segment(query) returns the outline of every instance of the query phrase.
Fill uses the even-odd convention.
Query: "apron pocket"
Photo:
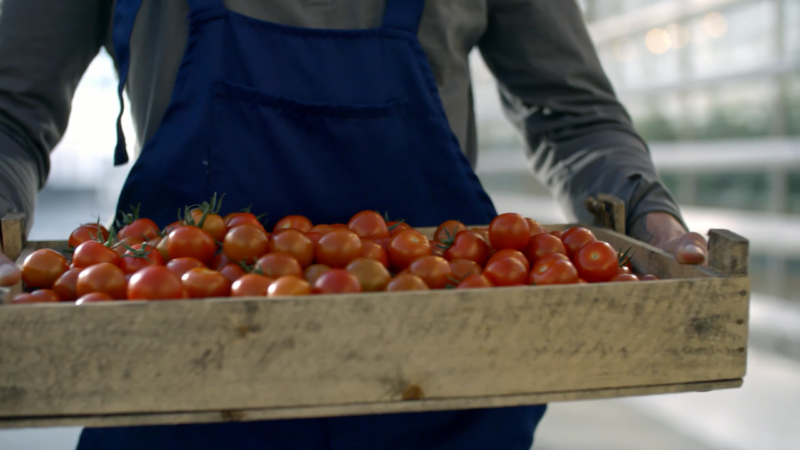
[[[209,187],[212,192],[225,193],[225,210],[232,211],[244,208],[252,203],[255,214],[266,213],[271,224],[288,214],[304,214],[316,223],[345,223],[352,214],[364,209],[387,211],[394,217],[414,218],[421,201],[425,201],[428,181],[420,168],[427,163],[419,158],[420,150],[410,150],[408,117],[413,114],[408,103],[394,102],[376,105],[337,105],[304,103],[225,82],[214,82],[209,167]]]

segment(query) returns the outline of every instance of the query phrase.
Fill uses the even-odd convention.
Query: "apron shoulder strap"
[[[386,3],[382,28],[388,28],[397,29],[410,32],[416,35],[424,6],[425,0],[386,0]]]

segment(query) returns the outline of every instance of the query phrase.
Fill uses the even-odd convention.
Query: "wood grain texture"
[[[451,399],[604,389],[736,379],[745,374],[749,279],[709,277],[644,283],[615,283],[584,285],[302,297],[278,301],[262,299],[216,299],[162,302],[114,302],[84,305],[19,305],[0,308],[0,417],[148,413],[318,406],[399,401],[411,386],[418,388],[426,399]]]
[[[0,241],[2,241],[2,250],[5,256],[14,262],[24,250],[23,245],[24,245],[25,215],[20,213],[11,213],[4,216],[0,221]],[[21,281],[7,289],[0,290],[0,304],[10,303],[14,296],[22,292],[23,287]]]
[[[0,238],[2,238],[2,246],[3,252],[7,257],[13,261],[17,259],[18,255],[22,251],[24,242],[24,214],[15,213],[11,213],[5,215],[0,221]]]
[[[505,407],[569,401],[690,392],[705,392],[713,390],[739,388],[742,384],[742,379],[708,382],[690,383],[629,388],[619,388],[547,393],[526,395],[447,399],[372,403],[263,409],[204,411],[183,413],[137,414],[127,414],[96,416],[32,417],[5,419],[0,419],[0,428],[13,428],[75,426],[100,427],[198,423],[233,422],[296,418],[329,417],[368,414],[399,413],[496,407]]]
[[[612,195],[606,194],[599,194],[597,197],[599,201],[603,203],[611,219],[611,225],[609,228],[614,231],[623,235],[626,235],[626,213],[624,201]]]
[[[749,240],[728,230],[718,229],[711,229],[709,232],[709,266],[728,276],[748,276]]]

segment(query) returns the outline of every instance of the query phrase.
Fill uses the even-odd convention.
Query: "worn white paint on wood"
[[[353,415],[420,412],[429,411],[520,406],[569,401],[690,392],[704,392],[715,390],[737,388],[742,385],[742,379],[707,382],[625,388],[619,388],[521,395],[447,399],[426,399],[414,401],[384,402],[320,406],[188,412],[184,413],[130,414],[90,416],[38,417],[4,419],[0,419],[0,428],[47,427],[74,426],[102,427],[148,425],[247,421],[296,418],[331,417]]]

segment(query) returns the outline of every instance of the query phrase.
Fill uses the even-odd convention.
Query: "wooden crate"
[[[163,302],[113,302],[75,306],[71,304],[0,305],[0,427],[61,426],[68,425],[107,426],[235,421],[477,408],[733,388],[741,386],[746,367],[749,293],[746,240],[722,229],[710,231],[710,268],[679,265],[668,253],[605,228],[591,227],[597,236],[618,248],[634,247],[634,269],[669,279],[651,282],[299,297],[282,300],[259,298],[187,300]],[[20,220],[3,220],[3,243],[7,255],[20,261],[36,248],[64,246],[64,242],[29,242],[22,247]]]

